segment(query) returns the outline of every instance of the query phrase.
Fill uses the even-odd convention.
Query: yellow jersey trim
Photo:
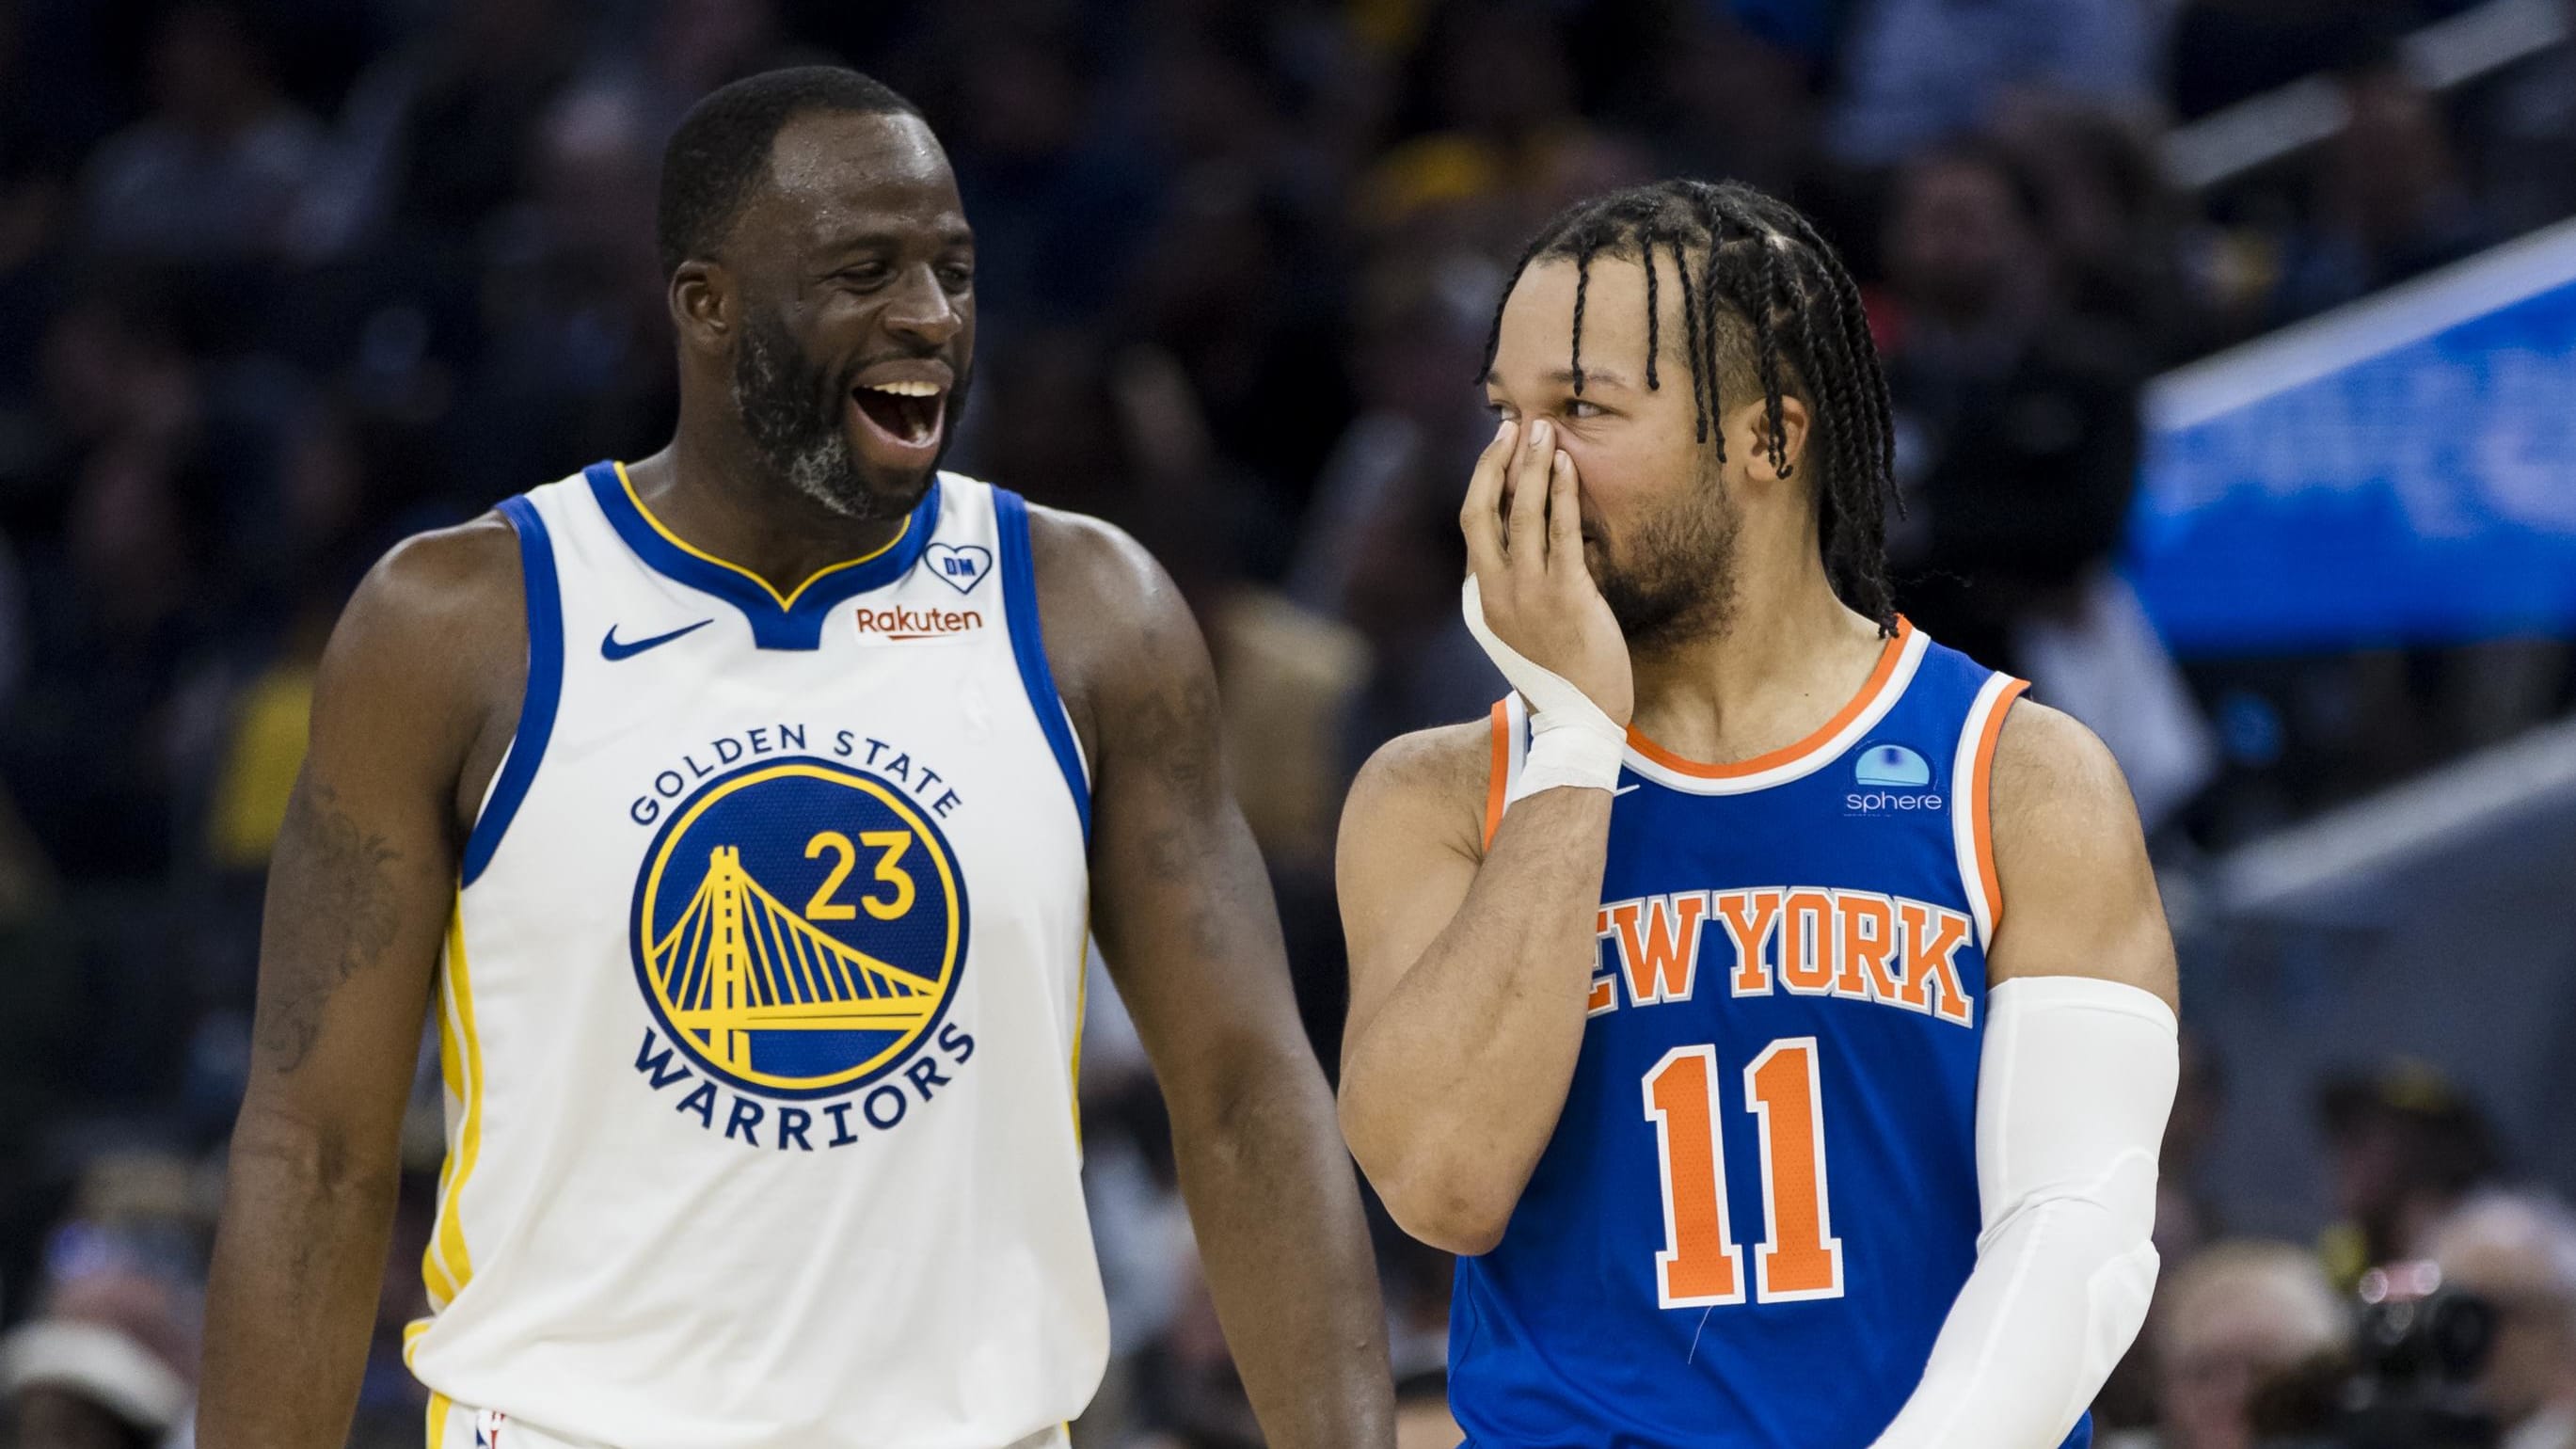
[[[1089,970],[1089,945],[1088,910],[1086,906],[1084,931],[1077,955],[1077,989],[1069,1065],[1069,1079],[1072,1110],[1072,1125],[1078,1153],[1082,1145],[1081,1106],[1079,1098],[1081,1049],[1087,1009],[1087,990]]]
[[[795,600],[820,580],[834,573],[866,564],[881,556],[903,541],[910,529],[912,518],[909,514],[894,536],[881,546],[862,556],[827,565],[810,576],[784,596],[764,577],[749,569],[711,554],[687,542],[666,526],[642,502],[622,461],[613,464],[626,495],[639,517],[664,539],[683,552],[704,562],[726,569],[755,583],[784,610],[792,608]]]
[[[434,1307],[443,1309],[472,1277],[472,1267],[461,1219],[461,1195],[479,1157],[484,1087],[484,1074],[462,927],[460,891],[453,906],[444,967],[440,1060],[443,1083],[461,1104],[459,1127],[454,1148],[442,1168],[438,1216],[423,1261],[424,1277]]]

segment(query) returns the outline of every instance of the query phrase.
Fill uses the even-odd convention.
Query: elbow
[[[389,1206],[398,1195],[400,1170],[393,1142],[369,1142],[340,1122],[270,1105],[264,1111],[256,1101],[247,1104],[235,1127],[229,1147],[227,1177],[237,1184],[255,1180],[300,1197]]]
[[[1500,1243],[1516,1205],[1519,1184],[1502,1181],[1489,1167],[1482,1172],[1466,1153],[1443,1150],[1427,1130],[1420,1130],[1388,1142],[1367,1131],[1345,1096],[1340,1110],[1344,1135],[1363,1172],[1398,1227],[1420,1242],[1463,1257],[1486,1254]]]
[[[1424,1213],[1411,1216],[1389,1204],[1390,1212],[1401,1229],[1423,1243],[1458,1256],[1481,1256],[1499,1246],[1510,1217],[1508,1212],[1494,1213],[1476,1204],[1454,1201],[1426,1203]]]

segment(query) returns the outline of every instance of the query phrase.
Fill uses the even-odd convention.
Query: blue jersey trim
[[[990,490],[995,510],[1006,614],[1012,646],[1032,708],[1068,785],[1087,843],[1091,825],[1091,799],[1087,778],[1071,726],[1055,684],[1045,650],[1038,606],[1026,504],[1018,494],[995,486]]]
[[[583,470],[594,497],[620,538],[646,565],[676,581],[726,601],[744,614],[759,649],[808,650],[819,648],[823,624],[836,607],[854,597],[895,582],[916,563],[936,531],[942,490],[937,476],[895,540],[878,553],[827,568],[784,596],[752,572],[692,548],[644,510],[615,461],[603,461]]]
[[[523,572],[528,645],[528,674],[516,730],[492,795],[470,833],[462,858],[461,885],[469,888],[485,870],[533,782],[551,734],[559,703],[564,659],[561,596],[549,535],[539,514],[525,494],[506,499],[498,507],[517,533]]]

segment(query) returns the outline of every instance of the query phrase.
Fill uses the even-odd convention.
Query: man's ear
[[[1727,440],[1731,460],[1740,452],[1742,465],[1753,480],[1776,483],[1782,480],[1782,473],[1772,464],[1771,431],[1766,402],[1755,400],[1740,406],[1728,420]],[[1804,451],[1810,436],[1812,415],[1801,398],[1784,392],[1780,406],[1781,455],[1789,462],[1792,481],[1802,476],[1809,466]]]
[[[721,264],[702,259],[684,261],[673,273],[668,290],[668,308],[684,346],[712,354],[726,352],[736,320],[737,296],[731,276]]]

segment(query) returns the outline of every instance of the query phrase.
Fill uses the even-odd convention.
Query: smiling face
[[[745,205],[723,245],[718,265],[734,288],[739,325],[731,361],[730,394],[752,448],[775,479],[847,519],[897,518],[919,503],[950,440],[972,367],[974,244],[947,160],[925,123],[912,115],[817,112],[791,120],[774,139],[768,180]]]
[[[1726,439],[1725,461],[1699,436],[1678,275],[1669,252],[1657,253],[1656,388],[1645,384],[1649,342],[1645,268],[1636,258],[1597,253],[1591,260],[1582,331],[1583,391],[1575,393],[1571,349],[1578,268],[1571,259],[1546,259],[1528,266],[1506,301],[1486,391],[1489,404],[1507,420],[1550,420],[1577,468],[1586,564],[1632,647],[1723,631],[1732,619],[1746,488],[1767,465],[1761,444],[1762,401],[1741,402],[1741,387],[1730,386],[1717,413]],[[1784,398],[1794,432],[1803,432],[1803,407]]]

